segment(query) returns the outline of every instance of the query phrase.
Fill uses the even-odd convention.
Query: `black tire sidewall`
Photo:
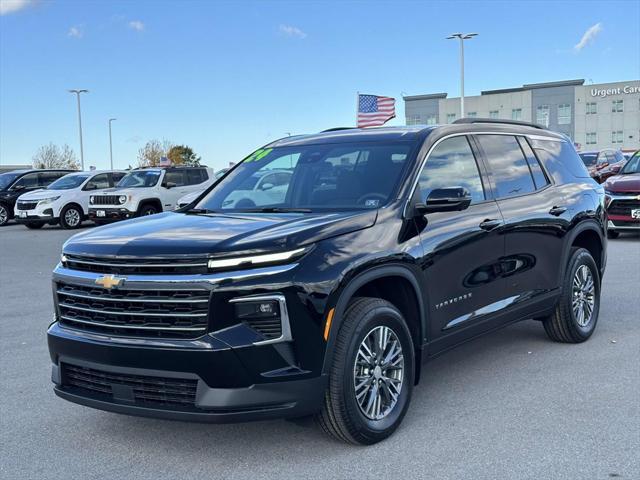
[[[414,380],[414,349],[409,330],[399,311],[392,307],[393,306],[372,308],[363,315],[353,333],[347,349],[342,382],[343,399],[347,415],[360,434],[373,443],[381,440],[391,435],[399,425],[407,410],[411,396]],[[355,389],[353,379],[353,367],[359,346],[367,334],[377,326],[386,326],[392,329],[400,341],[403,351],[405,369],[402,388],[398,402],[391,413],[383,419],[376,421],[368,419],[362,412],[355,397]]]
[[[82,223],[83,213],[79,208],[73,205],[69,205],[64,207],[60,214],[60,218],[59,223],[63,229],[74,229],[79,228]],[[75,210],[79,213],[79,220],[78,224],[74,226],[70,226],[66,221],[65,216],[67,212],[72,209]]]
[[[600,274],[594,259],[586,249],[577,249],[574,253],[571,260],[567,278],[565,280],[565,289],[562,301],[567,315],[571,320],[569,326],[573,334],[584,340],[590,337],[594,331],[596,327],[599,315],[600,299]],[[591,320],[587,326],[583,327],[579,325],[575,317],[572,306],[573,288],[573,280],[578,267],[585,265],[590,269],[594,282],[594,306]]]
[[[146,216],[155,214],[159,213],[156,207],[152,205],[143,205],[140,210],[140,212],[139,216]],[[145,212],[152,211],[154,212],[152,214],[148,213]]]
[[[9,208],[4,204],[0,204],[0,208],[2,208],[5,210],[6,214],[6,221],[2,222],[0,222],[0,226],[3,226],[7,224],[11,218],[12,217]]]

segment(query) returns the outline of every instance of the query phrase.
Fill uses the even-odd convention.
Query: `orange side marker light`
[[[324,340],[327,341],[328,339],[329,334],[332,321],[334,314],[335,309],[333,307],[329,312],[327,316],[327,318],[324,331]]]

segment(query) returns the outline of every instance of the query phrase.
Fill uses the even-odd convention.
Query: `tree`
[[[167,156],[173,164],[180,165],[199,166],[201,158],[194,153],[191,147],[184,145],[177,145],[172,147],[169,151]]]
[[[160,164],[161,157],[168,156],[168,152],[172,149],[172,143],[165,139],[161,140],[154,139],[147,142],[144,147],[140,148],[138,152],[138,167],[154,167]]]
[[[79,170],[80,166],[74,151],[66,144],[60,147],[50,142],[50,143],[39,148],[33,157],[32,160],[34,168],[42,169],[59,168]]]

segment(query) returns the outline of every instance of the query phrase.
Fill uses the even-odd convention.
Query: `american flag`
[[[358,103],[357,127],[381,126],[389,120],[395,117],[395,98],[372,95],[367,95],[359,94]]]

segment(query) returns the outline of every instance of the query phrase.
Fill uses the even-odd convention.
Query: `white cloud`
[[[0,0],[0,15],[4,15],[16,12],[32,5],[35,4],[35,0]]]
[[[281,24],[279,27],[279,32],[285,36],[294,37],[302,39],[306,38],[307,34],[299,28],[294,26]]]
[[[575,51],[579,52],[590,43],[593,43],[596,37],[602,30],[602,25],[600,22],[590,27],[586,30],[578,44],[575,45],[574,48]]]
[[[133,20],[128,23],[129,28],[130,28],[136,31],[141,32],[145,29],[145,26],[143,22],[138,20]]]
[[[68,37],[77,38],[79,39],[83,37],[84,33],[82,27],[80,26],[72,26],[69,30],[67,34]]]

